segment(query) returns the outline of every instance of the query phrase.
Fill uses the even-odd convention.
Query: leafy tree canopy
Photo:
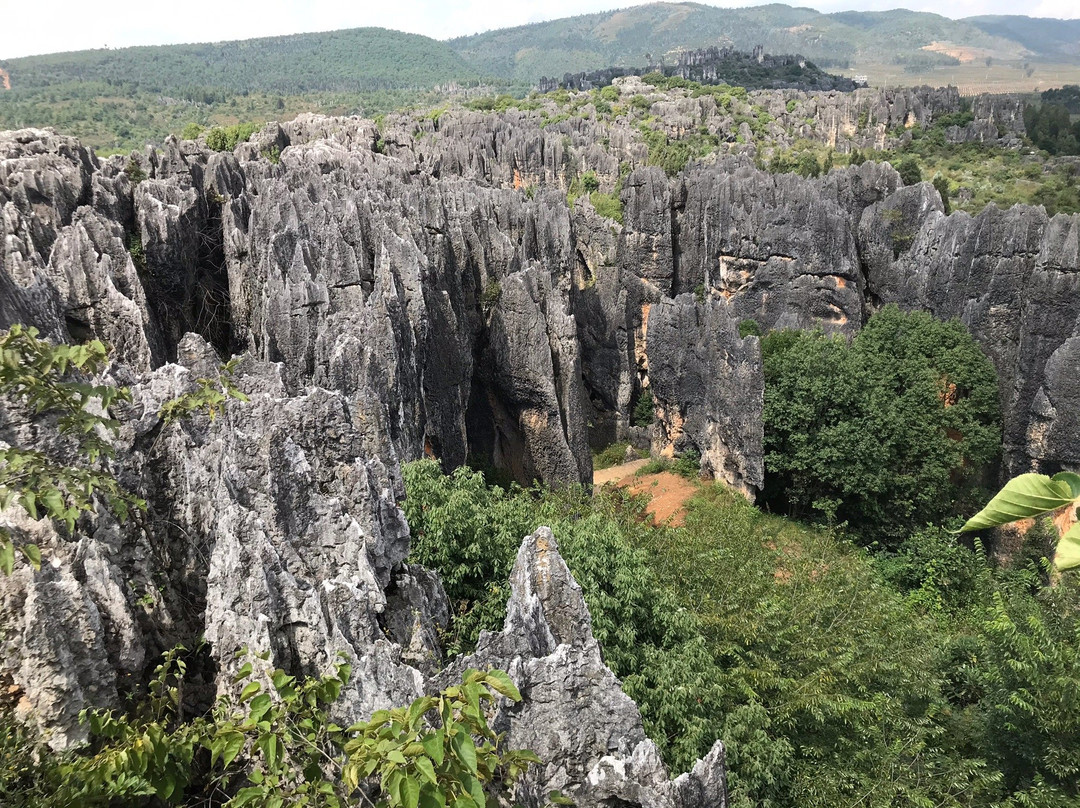
[[[771,507],[797,516],[815,516],[845,522],[866,539],[898,543],[913,526],[940,521],[971,508],[984,472],[993,468],[1000,446],[1000,424],[995,371],[964,327],[958,321],[942,322],[925,313],[906,313],[891,305],[872,316],[863,330],[851,340],[810,332],[784,331],[771,333],[762,340],[765,378],[765,421],[766,500]]]

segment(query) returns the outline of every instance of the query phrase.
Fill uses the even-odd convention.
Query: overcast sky
[[[639,4],[633,0],[352,0],[186,0],[179,2],[148,2],[144,0],[0,0],[0,58],[103,47],[231,40],[263,36],[377,25],[443,39],[491,29]],[[1008,0],[865,0],[788,0],[793,5],[811,6],[825,12],[847,9],[880,10],[902,6],[960,17],[969,15],[1023,13],[1031,16],[1080,18],[1080,3],[1075,0],[1033,0],[1026,4]],[[713,6],[743,6],[754,4],[746,1],[702,0]]]

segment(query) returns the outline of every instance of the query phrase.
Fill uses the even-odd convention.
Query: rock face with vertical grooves
[[[760,414],[763,406],[764,386],[759,340],[753,336],[740,338],[736,319],[728,302],[711,296],[700,304],[692,295],[685,295],[654,305],[650,312],[646,342],[649,359],[649,376],[657,414],[653,452],[671,458],[690,448],[700,452],[702,470],[752,499],[764,484],[763,439]]]
[[[931,312],[940,318],[961,318],[993,361],[998,372],[1003,415],[1005,472],[1010,475],[1030,471],[1053,472],[1076,466],[1075,416],[1080,400],[1071,399],[1073,387],[1061,374],[1080,324],[1077,305],[1080,277],[1077,247],[1080,217],[1059,215],[1049,220],[1042,208],[1015,206],[1005,211],[991,206],[975,217],[961,212],[945,217],[934,188],[925,183],[902,190],[865,210],[858,233],[869,285],[878,301]]]
[[[708,756],[687,773],[672,781],[653,742],[646,737],[636,704],[622,692],[614,674],[604,665],[582,592],[560,555],[556,538],[548,528],[541,528],[522,542],[510,579],[511,591],[504,628],[500,633],[482,632],[475,653],[452,666],[444,676],[447,683],[465,667],[506,669],[523,694],[520,706],[504,702],[493,723],[495,730],[504,733],[511,748],[531,748],[543,761],[556,761],[530,771],[518,789],[517,800],[528,808],[544,806],[548,792],[557,788],[582,808],[602,808],[613,805],[647,808],[722,808],[727,804],[723,744],[718,740]]]
[[[116,475],[149,504],[146,516],[121,525],[101,507],[67,535],[12,508],[0,514],[8,529],[43,546],[49,565],[0,580],[0,678],[20,690],[20,712],[61,749],[81,741],[80,708],[121,704],[165,649],[205,634],[210,643],[189,696],[203,705],[228,683],[234,652],[245,646],[270,652],[270,662],[297,673],[314,673],[343,651],[355,667],[341,710],[354,719],[428,689],[444,664],[435,629],[449,614],[436,577],[408,564],[399,462],[429,455],[450,469],[471,460],[501,468],[524,482],[571,485],[591,482],[590,446],[641,435],[631,415],[647,389],[657,405],[653,428],[657,452],[699,451],[704,470],[751,496],[761,483],[761,370],[756,339],[737,336],[740,322],[855,333],[876,305],[891,302],[966,321],[1000,372],[1008,471],[1078,468],[1078,216],[1049,219],[1039,207],[946,216],[931,185],[902,186],[891,166],[869,163],[810,180],[753,169],[737,136],[751,130],[713,97],[669,96],[626,83],[624,95],[642,92],[667,127],[700,127],[721,139],[730,156],[693,165],[673,178],[648,165],[649,147],[634,127],[592,115],[548,122],[536,111],[484,114],[454,109],[433,117],[391,116],[385,123],[310,115],[267,128],[228,155],[170,138],[161,148],[101,161],[71,138],[36,130],[0,133],[0,329],[20,321],[57,340],[106,339],[115,350],[106,380],[132,388],[132,403],[117,407]],[[532,686],[521,712],[503,715],[523,744],[541,744],[549,762],[533,785],[567,787],[587,805],[723,805],[722,746],[688,775],[669,782],[632,706],[601,662],[583,605],[548,539],[538,533],[522,550],[508,625],[524,633],[488,636],[483,652],[529,682],[563,682],[558,693]],[[844,150],[895,141],[896,124],[927,124],[960,108],[952,92],[817,94],[782,91],[752,97],[775,113],[766,131],[781,143],[790,128]],[[238,381],[253,400],[220,418],[165,425],[157,410],[233,354],[244,354]],[[11,402],[0,402],[0,442],[42,447],[55,441],[50,425]],[[1019,131],[1015,109],[980,100],[971,139]],[[588,171],[603,194],[620,193],[622,222],[601,216],[586,194],[569,207],[566,196]],[[568,726],[565,745],[543,724],[545,714]],[[579,709],[567,694],[590,695],[603,710]]]

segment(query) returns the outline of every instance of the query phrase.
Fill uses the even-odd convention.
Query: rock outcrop
[[[116,474],[149,505],[145,516],[121,525],[104,508],[82,517],[71,536],[12,508],[0,514],[6,528],[45,547],[49,565],[0,580],[0,677],[21,690],[21,711],[62,748],[83,738],[75,718],[82,706],[120,704],[164,649],[204,634],[209,643],[191,698],[205,701],[227,683],[237,649],[251,647],[292,672],[312,674],[343,651],[355,666],[341,709],[354,718],[423,692],[443,663],[436,629],[450,614],[436,577],[408,564],[399,462],[428,455],[452,468],[470,460],[554,485],[591,483],[590,446],[643,435],[630,417],[647,389],[655,402],[654,449],[660,453],[700,452],[703,470],[751,496],[762,485],[762,373],[757,339],[738,337],[741,322],[854,334],[877,305],[890,302],[966,321],[1000,373],[1008,472],[1078,467],[1080,216],[1048,218],[1039,207],[946,216],[932,185],[903,186],[890,166],[870,163],[811,180],[759,171],[747,158],[747,109],[772,110],[756,123],[780,144],[798,132],[843,150],[897,142],[899,127],[924,126],[960,108],[955,92],[763,93],[744,99],[657,93],[625,80],[619,90],[664,115],[656,133],[709,132],[727,153],[670,177],[649,162],[650,146],[633,125],[592,115],[551,120],[546,110],[446,111],[440,116],[391,116],[384,122],[310,116],[267,128],[229,155],[171,138],[161,148],[101,161],[73,139],[38,130],[0,133],[0,327],[27,322],[53,340],[107,339],[115,351],[106,379],[132,388],[132,402],[117,407]],[[551,761],[520,797],[532,805],[548,786],[570,789],[583,805],[722,805],[722,747],[685,778],[669,781],[633,707],[602,662],[579,596],[548,538],[534,535],[522,550],[506,633],[487,637],[477,653],[523,678],[528,701],[500,717],[520,745],[533,745]],[[164,425],[157,409],[240,353],[240,383],[252,401],[218,419]],[[0,442],[39,446],[51,440],[49,425],[0,401]],[[1022,123],[1009,104],[979,100],[974,137],[1011,136]],[[587,173],[601,194],[619,193],[621,208],[584,195],[566,204]]]
[[[650,386],[657,414],[652,453],[671,458],[691,450],[700,454],[702,470],[752,499],[764,484],[762,413],[764,390],[759,341],[755,335],[740,339],[737,321],[727,302],[711,296],[701,304],[690,295],[682,295],[672,301],[662,301],[651,308],[646,336]]]
[[[519,705],[504,701],[491,726],[504,733],[509,747],[533,749],[546,764],[530,771],[518,788],[517,801],[527,808],[542,807],[550,790],[560,790],[580,808],[604,808],[615,805],[627,808],[722,808],[727,804],[723,744],[718,740],[709,754],[689,772],[672,781],[653,742],[645,736],[637,706],[621,690],[614,674],[604,665],[582,592],[558,551],[556,538],[548,528],[541,528],[522,542],[510,578],[511,592],[504,629],[499,633],[482,632],[475,653],[454,665],[446,674],[448,682],[459,669],[497,667],[507,671],[524,697]]]
[[[1065,378],[1064,367],[1080,328],[1080,310],[1077,305],[1080,277],[1077,241],[1080,234],[1080,217],[1059,215],[1050,220],[1041,208],[1017,206],[1005,211],[991,206],[975,217],[962,212],[945,216],[933,187],[924,183],[902,190],[865,210],[859,225],[860,248],[867,266],[867,282],[877,301],[930,312],[939,317],[961,319],[986,351],[998,371],[1003,418],[1005,473],[1010,475],[1031,471],[1050,473],[1076,467],[1075,414],[1080,401],[1068,399],[1074,382]]]

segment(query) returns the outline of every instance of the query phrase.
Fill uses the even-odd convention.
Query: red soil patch
[[[662,472],[655,474],[636,476],[635,471],[645,465],[648,461],[638,461],[594,473],[594,484],[599,485],[611,483],[628,489],[631,493],[648,498],[649,502],[646,509],[652,518],[654,524],[675,527],[681,526],[684,522],[686,514],[686,504],[698,491],[697,484],[671,472]]]
[[[11,88],[10,76],[5,69],[0,68],[0,86],[5,90],[10,90]]]

